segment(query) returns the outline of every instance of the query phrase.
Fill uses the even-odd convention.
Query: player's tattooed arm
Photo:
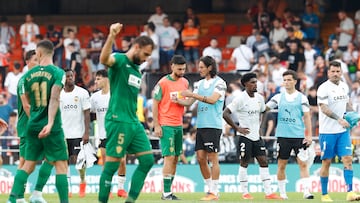
[[[327,116],[335,120],[338,120],[340,117],[333,112],[329,107],[327,104],[325,104],[321,103],[320,106],[320,110]]]

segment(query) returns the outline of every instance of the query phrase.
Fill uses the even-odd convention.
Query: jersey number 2
[[[34,92],[35,96],[35,103],[36,107],[46,107],[47,105],[47,84],[45,81],[40,83],[38,82],[36,82],[31,85],[31,90]]]

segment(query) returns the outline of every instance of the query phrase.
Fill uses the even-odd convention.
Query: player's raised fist
[[[110,28],[110,33],[112,36],[116,36],[121,30],[123,26],[124,25],[119,23],[115,23],[111,25]]]

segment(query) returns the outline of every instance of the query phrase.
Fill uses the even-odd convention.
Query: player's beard
[[[138,55],[134,55],[133,59],[133,63],[137,65],[140,65],[144,62],[141,62],[141,60],[139,56]]]
[[[184,76],[184,74],[180,74],[174,73],[174,75],[178,78],[180,78]]]

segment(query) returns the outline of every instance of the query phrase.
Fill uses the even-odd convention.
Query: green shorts
[[[140,122],[136,123],[127,123],[107,120],[105,121],[106,137],[107,135],[106,145],[106,155],[112,157],[120,158],[124,157],[126,153],[133,154],[144,152],[152,151],[152,148],[149,139],[146,134],[144,128]]]
[[[66,142],[63,131],[62,130],[58,131],[52,131],[46,138],[40,139],[38,137],[40,130],[27,129],[26,137],[25,160],[36,161],[41,160],[45,157],[49,162],[68,160],[68,154]]]
[[[183,127],[181,126],[161,126],[162,130],[162,136],[160,139],[161,148],[162,152],[162,156],[177,156],[181,155],[182,151],[183,137]]]
[[[25,137],[20,137],[19,152],[19,156],[24,158],[25,156],[26,145],[26,141]]]

